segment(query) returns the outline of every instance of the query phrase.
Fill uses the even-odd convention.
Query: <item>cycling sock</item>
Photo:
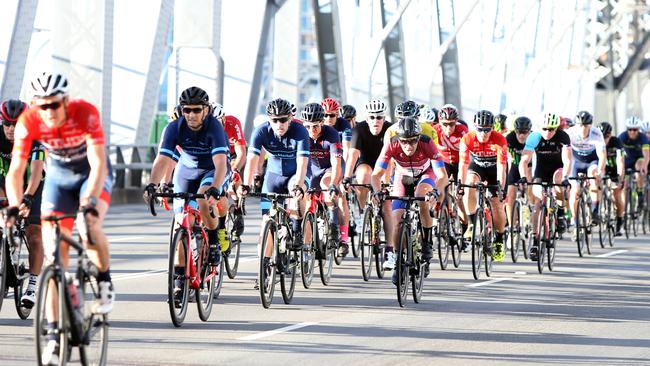
[[[616,222],[617,226],[618,226],[622,225],[623,221],[623,217],[616,217]]]
[[[223,216],[218,218],[218,222],[217,229],[225,229],[226,227],[225,222],[226,224],[226,216]]]
[[[59,340],[59,336],[58,332],[55,332],[55,331],[57,327],[57,323],[55,322],[48,322],[45,328],[49,331],[47,335],[48,340],[53,340],[58,342]]]
[[[292,228],[292,229],[294,233],[298,233],[301,232],[302,220],[302,219],[291,218]]]
[[[470,214],[469,217],[469,223],[472,224],[474,223],[476,217],[476,213],[472,214]]]
[[[29,286],[33,286],[33,287],[37,286],[38,279],[38,275],[32,274],[30,274],[29,282]]]
[[[433,227],[423,227],[423,234],[424,243],[428,245],[429,244],[431,243]]]
[[[97,282],[101,282],[103,281],[107,282],[111,282],[111,278],[110,269],[109,267],[106,271],[102,272],[98,272],[97,278]]]
[[[593,213],[597,213],[598,211],[598,202],[592,202],[591,206],[592,212]]]
[[[339,225],[340,235],[341,241],[346,242],[348,241],[348,232],[349,226],[347,225]]]
[[[338,208],[334,207],[328,207],[328,213],[330,221],[330,223],[334,225],[338,225],[339,223],[339,212]]]
[[[503,243],[503,239],[504,233],[500,232],[496,232],[495,238],[495,242]]]
[[[557,210],[558,216],[558,217],[562,218],[566,217],[565,216],[564,208],[562,207],[558,207],[558,212]]]
[[[217,229],[207,229],[206,232],[207,232],[208,240],[209,245],[216,245],[218,240],[218,234]]]

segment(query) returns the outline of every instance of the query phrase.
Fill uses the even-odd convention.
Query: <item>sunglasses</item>
[[[289,121],[290,119],[289,115],[284,117],[276,118],[272,118],[269,120],[273,123],[285,123]]]
[[[384,116],[368,116],[368,119],[373,120],[383,120],[384,118]]]
[[[56,110],[60,108],[62,104],[61,102],[54,102],[50,103],[39,105],[39,108],[44,111],[49,109]]]
[[[640,130],[637,128],[631,128],[626,130],[629,132],[637,132]]]
[[[6,127],[11,127],[16,125],[16,122],[14,122],[6,120],[2,120],[2,125]]]
[[[327,113],[323,115],[327,118],[335,118],[337,115],[334,113]]]
[[[309,125],[303,124],[303,126],[307,129],[316,129],[321,127],[321,125],[319,124],[313,124]]]
[[[484,128],[477,128],[477,132],[484,133],[488,133],[493,130],[492,129],[491,127],[488,127]]]
[[[542,131],[554,131],[557,129],[555,128],[542,128]]]
[[[400,144],[409,145],[414,145],[418,143],[419,139],[419,137],[414,137],[416,138],[404,139],[398,139],[398,140]]]
[[[522,131],[516,131],[515,130],[516,134],[523,135],[527,134],[531,131],[529,130],[526,130]]]
[[[186,114],[194,113],[197,114],[201,113],[203,111],[203,107],[196,107],[194,108],[184,107],[182,110],[183,113]]]
[[[449,123],[441,123],[441,125],[447,127],[451,127],[456,125],[456,122],[451,122]]]

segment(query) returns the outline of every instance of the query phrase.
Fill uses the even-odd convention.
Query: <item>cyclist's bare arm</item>
[[[37,190],[43,177],[44,165],[44,160],[32,160],[30,163],[30,170],[31,174],[28,183],[28,185],[25,191],[25,194],[29,194],[33,195]]]
[[[519,169],[520,177],[525,177],[528,182],[532,182],[532,168],[528,166],[530,162],[532,162],[534,151],[523,151],[518,169]]]
[[[236,157],[234,161],[232,162],[231,167],[236,170],[240,170],[243,168],[246,161],[246,145],[244,144],[236,144],[234,148],[235,149]]]
[[[247,161],[245,165],[243,181],[243,185],[251,186],[253,183],[254,176],[257,171],[257,166],[262,156],[251,153],[247,154]]]
[[[176,163],[171,157],[158,154],[153,163],[151,175],[150,179],[150,183],[158,184],[162,181],[163,182],[168,182],[172,171]]]
[[[19,206],[22,200],[23,194],[22,184],[23,178],[27,165],[27,159],[16,155],[13,155],[10,166],[6,178],[5,188],[10,206]]]
[[[306,187],[305,186],[305,179],[308,167],[309,161],[309,157],[299,156],[297,158],[297,168],[296,175],[298,179],[297,183],[303,190],[304,191]],[[289,187],[290,189],[293,187]]]
[[[596,151],[598,158],[598,166],[599,174],[601,175],[605,174],[606,158],[607,158],[606,154],[606,150],[602,149],[597,149]]]
[[[225,154],[217,154],[212,156],[213,161],[215,169],[212,186],[218,189],[220,188],[224,181],[225,176],[227,170],[223,167],[226,167],[227,160]]]
[[[354,169],[358,160],[360,156],[360,150],[354,148],[350,148],[346,161],[346,164],[344,177],[351,177],[354,171]]]
[[[98,198],[103,190],[104,184],[108,171],[106,152],[104,144],[89,144],[87,148],[87,156],[88,162],[91,168],[88,179],[89,187],[84,197],[80,197],[81,205],[84,205],[88,202],[83,202],[91,196]]]
[[[563,172],[563,176],[566,177],[570,174],[572,168],[573,160],[573,155],[571,147],[567,145],[563,147],[562,152]]]
[[[340,181],[342,177],[341,176],[341,158],[337,157],[332,154],[330,158],[332,169],[332,174],[330,182],[330,184],[335,184],[335,185],[339,184]]]

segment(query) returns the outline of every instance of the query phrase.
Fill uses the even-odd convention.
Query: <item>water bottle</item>
[[[80,305],[80,302],[79,297],[77,291],[78,282],[76,279],[74,280],[71,278],[73,277],[68,274],[66,274],[66,281],[68,292],[70,298],[71,304],[75,310],[79,309]]]
[[[193,230],[190,235],[190,246],[192,254],[192,257],[195,262],[198,257],[199,256],[198,251],[196,235]]]
[[[279,251],[281,254],[286,252],[286,245],[288,233],[287,227],[285,225],[281,225],[279,228],[278,232],[279,246]]]

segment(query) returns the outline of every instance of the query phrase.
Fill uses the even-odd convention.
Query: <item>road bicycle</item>
[[[24,320],[28,318],[33,308],[22,305],[21,299],[27,288],[26,284],[30,276],[29,267],[29,246],[27,242],[26,229],[27,223],[24,218],[19,216],[14,224],[11,228],[4,228],[0,233],[1,238],[0,251],[0,310],[4,299],[8,293],[9,288],[14,288],[13,292],[14,304],[19,317]]]
[[[575,177],[571,177],[567,179],[577,181],[579,185],[579,192],[575,215],[574,214],[575,232],[575,238],[579,256],[582,257],[586,254],[591,254],[592,230],[591,203],[591,199],[589,189],[590,181],[597,179],[594,177],[587,177],[584,173],[580,173]]]
[[[301,276],[304,288],[309,288],[311,284],[316,260],[317,260],[320,274],[321,281],[324,285],[328,285],[331,279],[333,268],[333,264],[336,260],[338,250],[339,238],[332,237],[328,210],[324,200],[323,192],[319,189],[310,189],[306,192],[309,198],[309,206],[306,211],[303,221],[305,244],[302,250],[301,259]]]

